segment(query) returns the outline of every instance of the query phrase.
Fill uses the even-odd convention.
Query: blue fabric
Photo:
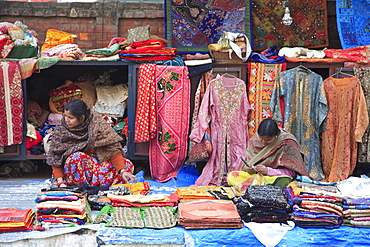
[[[370,21],[369,19],[370,5],[368,0],[336,0],[336,10],[337,24],[338,32],[342,48],[347,49],[360,46],[367,45],[370,43],[370,34],[369,30]]]

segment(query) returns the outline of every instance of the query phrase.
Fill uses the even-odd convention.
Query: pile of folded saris
[[[35,214],[33,210],[31,209],[4,208],[6,209],[0,209],[0,233],[8,232],[29,231],[33,229],[34,220],[35,218]]]
[[[341,226],[343,222],[343,215],[342,198],[334,185],[325,184],[325,181],[321,184],[314,184],[298,181],[294,181],[286,188],[288,200],[292,203],[293,212],[290,219],[294,221],[295,225],[306,228],[337,228]]]
[[[48,228],[56,228],[79,225],[83,225],[88,222],[91,222],[91,210],[87,198],[87,193],[79,191],[79,192],[64,190],[46,190],[38,193],[35,199],[36,207],[36,217],[37,223]]]
[[[139,228],[144,228],[161,229],[173,227],[177,225],[176,211],[176,207],[178,203],[178,198],[176,193],[174,193],[169,196],[162,194],[150,194],[150,186],[148,182],[141,182],[143,183],[129,184],[125,184],[115,185],[111,187],[107,194],[107,196],[111,202],[109,206],[102,207],[93,223],[106,223],[107,228],[108,227]],[[115,193],[114,190],[121,189],[127,188],[129,192],[125,194],[121,193]]]
[[[286,223],[290,216],[291,207],[282,188],[270,185],[249,185],[244,195],[234,199],[239,213],[242,219],[245,223],[249,222],[264,223]]]
[[[230,187],[206,186],[196,186],[194,187],[183,187],[177,188],[177,193],[180,199],[180,202],[178,206],[178,220],[180,225],[187,229],[206,229],[229,228],[239,228],[243,227],[240,216],[238,213],[237,209],[232,200],[235,196],[236,191],[235,191]]]

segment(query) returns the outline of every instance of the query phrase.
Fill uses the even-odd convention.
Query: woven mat
[[[281,4],[281,1],[271,0],[252,0],[252,16],[253,22],[252,29],[254,41],[254,50],[263,50],[273,45],[277,45],[280,47],[294,47],[296,46],[310,48],[316,48],[328,46],[327,17],[327,9],[326,0],[305,1],[299,0],[290,0],[289,3],[290,14],[293,19],[293,23],[289,26],[282,25],[282,20],[284,13],[284,9]]]
[[[364,45],[368,45],[370,42],[370,34],[369,29],[370,21],[369,17],[370,7],[368,0],[337,0],[336,5],[337,26],[340,40],[343,49],[347,49]]]
[[[180,52],[208,52],[208,44],[217,43],[222,32],[223,31],[246,34],[251,41],[251,13],[250,0],[220,0],[208,1],[202,0],[198,1],[184,0],[165,0],[165,29],[166,27],[165,38],[169,41],[168,46],[176,48]]]

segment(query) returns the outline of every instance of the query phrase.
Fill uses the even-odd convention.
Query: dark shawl
[[[51,166],[62,167],[67,158],[74,152],[91,150],[94,149],[98,160],[100,162],[106,161],[116,154],[123,151],[120,142],[122,139],[107,122],[106,122],[96,113],[92,111],[89,119],[88,119],[82,124],[73,128],[69,128],[63,118],[60,124],[54,129],[51,140],[50,148],[47,154],[47,164]]]

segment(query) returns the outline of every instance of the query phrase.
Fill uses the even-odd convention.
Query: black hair
[[[83,118],[81,117],[85,115],[85,119],[88,119],[90,115],[90,110],[86,104],[86,103],[79,99],[74,99],[65,105],[64,109],[65,111],[69,111],[73,116],[79,119]]]
[[[264,119],[260,124],[257,132],[259,136],[263,136],[272,137],[278,136],[280,134],[280,130],[276,122],[272,119]]]

